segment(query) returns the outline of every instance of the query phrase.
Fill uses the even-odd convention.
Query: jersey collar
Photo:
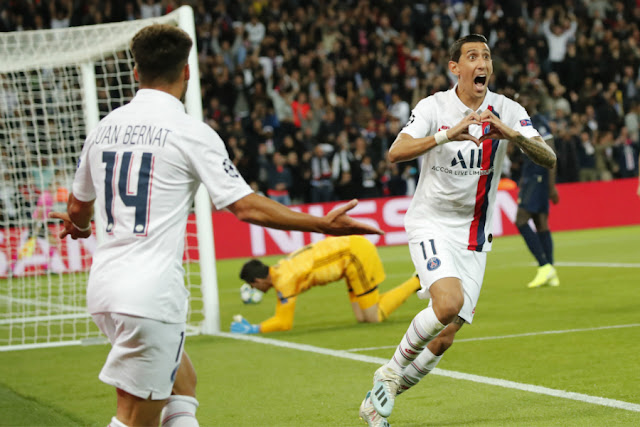
[[[452,89],[450,89],[452,98],[454,103],[461,113],[462,113],[466,116],[472,112],[473,110],[466,106],[459,98],[456,91],[458,84],[456,83]],[[488,108],[490,95],[492,93],[487,87],[487,91],[484,98],[483,102],[476,112],[480,114]]]
[[[185,109],[184,104],[178,99],[172,95],[160,90],[154,89],[144,88],[146,89],[140,89],[137,91],[134,99],[139,100],[145,102],[154,103],[165,103],[172,108],[180,111],[184,113]]]

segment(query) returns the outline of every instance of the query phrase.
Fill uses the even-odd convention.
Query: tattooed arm
[[[546,144],[542,138],[538,136],[531,138],[527,138],[518,133],[514,138],[509,140],[517,146],[535,163],[548,169],[553,169],[556,164],[556,156],[552,148],[547,144]]]

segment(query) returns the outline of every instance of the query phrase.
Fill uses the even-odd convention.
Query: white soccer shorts
[[[104,382],[143,399],[162,400],[170,396],[175,378],[181,359],[184,346],[185,330],[185,323],[166,323],[155,320],[116,313],[106,312],[91,315],[95,323],[112,344],[112,348],[98,378]]]
[[[463,285],[464,303],[459,316],[468,323],[472,323],[482,284],[486,265],[486,252],[477,252],[454,246],[446,239],[439,235],[426,231],[419,234],[418,238],[409,240],[409,250],[421,283],[421,289],[417,294],[422,299],[430,299],[429,288],[434,282],[445,277],[455,277],[460,279]]]

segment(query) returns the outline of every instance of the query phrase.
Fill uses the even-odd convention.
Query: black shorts
[[[518,198],[518,206],[528,212],[533,213],[549,213],[549,185],[546,179],[539,175],[533,175],[521,180]]]

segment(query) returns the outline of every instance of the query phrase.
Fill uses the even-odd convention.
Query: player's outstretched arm
[[[89,237],[92,233],[91,225],[91,221],[94,211],[94,201],[85,202],[77,200],[72,193],[70,194],[67,206],[67,212],[50,212],[49,218],[59,219],[63,221],[63,229],[58,236],[62,239],[69,235],[74,239]]]
[[[357,221],[347,215],[348,211],[357,205],[357,200],[352,200],[344,205],[336,208],[323,217],[318,217],[294,211],[283,205],[268,198],[252,193],[229,205],[228,209],[240,220],[254,224],[277,229],[307,231],[333,235],[368,234],[385,234],[379,228]]]
[[[480,115],[482,123],[489,123],[490,128],[489,132],[480,137],[480,142],[489,139],[506,139],[518,146],[533,162],[548,169],[554,168],[556,164],[556,156],[552,148],[539,136],[528,138],[508,126],[499,119],[491,110],[486,110]]]
[[[389,160],[393,163],[406,161],[414,159],[425,153],[436,146],[452,141],[459,141],[470,140],[479,145],[480,141],[469,133],[469,126],[473,124],[480,125],[480,117],[477,113],[473,112],[459,122],[457,125],[450,129],[440,131],[435,134],[420,138],[416,138],[406,133],[401,132],[393,143],[389,150],[388,156]]]

